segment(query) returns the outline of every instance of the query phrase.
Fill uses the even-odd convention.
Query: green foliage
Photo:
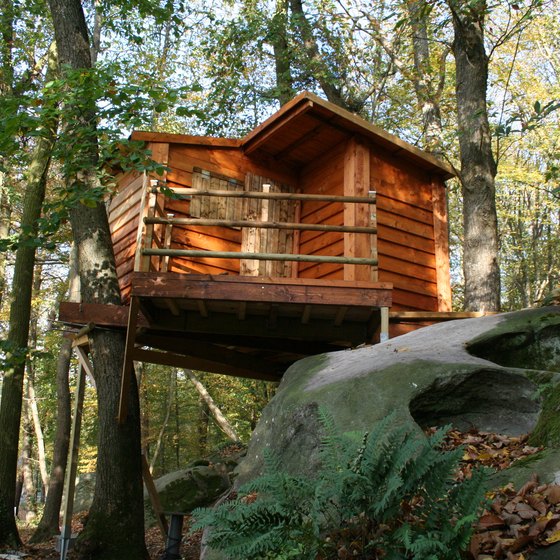
[[[378,424],[374,431],[356,439],[356,434],[338,434],[331,416],[322,410],[320,416],[325,433],[321,449],[321,467],[316,477],[292,476],[282,471],[279,460],[271,454],[265,458],[265,474],[241,488],[238,497],[214,509],[195,509],[193,530],[211,526],[209,545],[223,552],[231,559],[281,559],[296,558],[313,560],[346,557],[370,559],[381,557],[388,559],[443,560],[459,559],[469,543],[473,525],[481,509],[484,493],[484,470],[476,470],[471,479],[458,483],[454,478],[462,449],[446,452],[438,451],[446,429],[440,430],[427,439],[406,428],[394,428],[395,416],[391,415]]]

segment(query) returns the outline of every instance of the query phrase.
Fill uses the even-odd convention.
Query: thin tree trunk
[[[43,515],[39,524],[30,541],[34,543],[45,541],[60,533],[60,514],[69,446],[71,422],[71,404],[69,382],[69,374],[72,350],[72,340],[62,336],[58,355],[56,380],[57,392],[57,416],[53,457],[48,489]],[[70,300],[74,301],[71,294],[79,292],[79,282],[77,268],[77,250],[73,244],[70,256],[70,263],[68,277]]]
[[[463,0],[447,0],[453,16],[454,35],[453,48],[456,64],[456,90],[461,168],[460,176],[463,196],[464,242],[465,309],[469,311],[498,311],[500,307],[500,281],[498,259],[498,231],[494,180],[497,170],[492,151],[491,136],[488,119],[487,98],[488,59],[484,44],[484,25],[487,8],[485,0],[470,2]]]
[[[36,248],[31,241],[35,238],[37,231],[37,221],[40,216],[45,190],[47,176],[54,139],[54,123],[46,123],[43,135],[38,138],[26,177],[27,185],[21,222],[22,235],[16,252],[10,310],[9,330],[7,340],[13,356],[9,369],[4,374],[0,409],[0,545],[7,544],[16,546],[21,545],[13,514],[13,506],[16,481],[18,446],[23,394],[23,383],[31,315],[31,302]],[[54,64],[54,52],[49,63]]]
[[[35,495],[36,489],[34,484],[32,464],[32,450],[33,446],[32,435],[32,420],[29,408],[29,403],[25,402],[23,409],[24,416],[23,423],[23,433],[21,451],[21,457],[24,497],[25,498],[23,508],[22,508],[24,516],[23,520],[27,522],[31,521],[35,515]]]
[[[35,388],[35,373],[33,361],[29,354],[27,357],[27,393],[28,405],[31,415],[37,448],[37,455],[42,485],[42,494],[44,498],[48,483],[48,476],[46,462],[46,456],[43,430],[41,425]],[[38,333],[38,314],[37,310],[32,308],[32,313],[30,327],[29,346],[31,351],[35,351],[37,347]],[[37,265],[34,271],[33,290],[32,297],[38,298],[42,283],[42,265]]]
[[[150,462],[150,472],[152,472],[157,461],[159,455],[162,448],[162,444],[166,428],[168,424],[173,403],[173,396],[175,389],[176,370],[171,368],[170,373],[168,389],[168,393],[165,416],[160,429],[156,443],[155,450]]]
[[[6,182],[6,174],[0,170],[0,239],[6,239],[9,233],[11,210]],[[6,254],[4,251],[0,251],[0,310],[1,310],[6,288]]]
[[[271,31],[270,35],[274,53],[276,82],[276,96],[281,105],[284,105],[294,97],[293,80],[291,73],[291,55],[288,40],[288,0],[276,0],[276,9],[271,24]]]
[[[228,438],[235,442],[241,441],[234,429],[214,401],[202,383],[198,379],[192,371],[193,370],[185,369],[184,372],[193,384],[201,397],[205,400],[212,415],[215,421],[218,426]]]
[[[439,102],[438,87],[434,87],[434,79],[428,33],[428,12],[426,0],[407,0],[407,8],[411,25],[415,72],[413,81],[417,99],[422,113],[424,144],[426,150],[435,153],[442,153],[442,126]],[[444,73],[444,67],[439,70]]]
[[[95,329],[88,335],[97,390],[99,425],[96,486],[87,524],[76,544],[76,558],[112,560],[141,560],[148,557],[144,539],[143,494],[139,400],[135,375],[130,378],[128,416],[122,424],[116,422],[119,407],[121,373],[124,356],[125,338],[123,334]],[[77,247],[82,299],[84,303],[119,304],[121,300],[107,215],[104,204],[100,201],[93,208],[79,203],[69,210],[74,242]],[[76,162],[75,145],[80,144],[78,169],[72,169],[65,178],[67,188],[90,192],[100,187],[97,171],[98,157],[95,100],[84,100],[83,109],[70,121],[64,123],[67,162]],[[91,58],[88,31],[80,0],[49,0],[61,65],[65,68],[87,73],[91,72]]]
[[[197,432],[198,432],[198,440],[199,456],[204,457],[207,453],[208,438],[209,418],[210,411],[207,402],[199,395],[199,408]]]

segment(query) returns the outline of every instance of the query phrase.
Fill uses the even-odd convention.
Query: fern
[[[483,499],[484,471],[475,471],[471,479],[458,483],[453,478],[463,451],[439,452],[445,430],[440,430],[428,439],[406,428],[395,428],[395,415],[390,415],[380,422],[373,431],[356,439],[337,432],[334,420],[327,411],[319,409],[319,417],[324,433],[320,455],[322,467],[315,478],[288,475],[281,470],[279,459],[272,454],[265,454],[265,474],[239,489],[239,497],[214,509],[195,509],[193,531],[211,525],[210,547],[223,551],[231,559],[309,560],[338,558],[341,550],[345,550],[354,558],[370,559],[382,557],[386,560],[459,560],[461,551],[466,549]]]

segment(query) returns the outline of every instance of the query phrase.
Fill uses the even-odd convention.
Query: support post
[[[381,317],[380,332],[380,342],[384,342],[389,340],[389,307],[381,307],[380,310]]]
[[[128,405],[130,389],[130,384],[133,367],[133,353],[134,349],[139,308],[139,301],[137,297],[130,297],[130,303],[126,339],[125,351],[121,383],[121,390],[118,417],[118,421],[121,425],[125,422],[128,412]]]
[[[169,531],[167,521],[161,505],[161,502],[151,474],[149,466],[144,452],[142,452],[142,472],[143,478],[150,500],[153,509],[157,520],[160,531],[164,539],[167,539]]]
[[[343,192],[344,196],[356,196],[369,198],[370,184],[370,152],[368,146],[359,142],[355,138],[351,138],[347,143],[344,161],[344,179]],[[366,234],[355,232],[344,233],[344,256],[349,257],[371,257],[371,234],[375,232],[370,231]],[[367,204],[346,204],[344,206],[344,226],[353,228],[370,227],[370,211]],[[356,266],[356,264],[344,264],[344,280],[351,281],[372,281],[371,265],[365,266]]]
[[[71,524],[72,518],[75,487],[75,482],[77,469],[80,437],[83,406],[85,387],[85,371],[82,365],[80,364],[78,371],[73,421],[71,430],[70,447],[70,454],[68,460],[68,465],[66,471],[64,494],[62,531],[60,537],[60,559],[65,560],[67,555],[71,539]]]

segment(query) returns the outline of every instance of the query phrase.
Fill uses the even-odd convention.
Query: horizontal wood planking
[[[130,196],[130,192],[133,192],[137,188],[143,187],[144,175],[137,172],[131,172],[120,179],[115,193],[110,201],[109,212],[110,213],[118,206]]]
[[[277,161],[269,166],[264,162],[256,162],[247,157],[240,151],[206,147],[171,145],[169,156],[169,167],[192,173],[193,168],[197,167],[213,173],[218,173],[243,182],[246,174],[250,172],[284,183],[293,184],[297,183],[297,177],[288,170],[279,173]],[[171,172],[170,178],[175,181],[175,176]]]
[[[127,301],[129,290],[129,275],[133,271],[136,246],[136,234],[138,226],[140,209],[140,202],[144,180],[144,176],[136,173],[130,173],[121,177],[117,191],[117,195],[113,198],[109,206],[108,217],[112,240],[118,279],[122,300]]]
[[[343,195],[345,145],[341,143],[328,152],[305,167],[301,174],[300,185],[302,192],[313,194]],[[344,256],[343,233],[320,233],[303,231],[300,236],[299,252],[303,254],[325,254],[335,256]],[[301,221],[308,223],[342,225],[344,221],[344,207],[342,203],[321,203],[304,201],[301,208]],[[343,266],[336,264],[324,264],[298,263],[298,275],[307,278],[343,278]]]
[[[191,299],[265,302],[270,303],[311,304],[332,306],[345,305],[361,307],[378,306],[386,306],[390,304],[391,296],[391,284],[373,283],[367,288],[361,283],[345,286],[324,284],[320,285],[297,282],[293,283],[286,279],[282,282],[276,282],[273,278],[264,283],[258,279],[244,281],[245,277],[237,277],[231,283],[226,275],[216,280],[187,276],[135,273],[133,283],[133,296],[159,298],[180,297]]]
[[[377,191],[377,208],[379,279],[394,282],[393,309],[409,309],[431,311],[438,311],[437,280],[433,218],[432,185],[431,180],[427,173],[412,168],[399,162],[399,168],[381,153],[372,155],[371,168],[371,176],[372,190]]]
[[[383,211],[390,212],[399,216],[405,217],[428,225],[433,226],[433,213],[427,210],[427,209],[416,206],[406,201],[398,200],[384,193],[376,197],[376,201],[377,207],[382,209]]]
[[[409,291],[424,295],[431,297],[437,297],[437,285],[433,282],[423,280],[406,276],[386,270],[383,270],[380,274],[380,281],[389,282],[400,287],[404,287]]]
[[[404,309],[414,309],[428,311],[437,311],[438,305],[437,297],[431,297],[425,296],[399,289],[397,286],[393,290],[393,305],[402,305]]]
[[[226,262],[224,267],[218,266],[220,259],[210,259],[206,260],[202,259],[186,259],[175,258],[170,259],[169,272],[174,272],[184,274],[188,273],[205,274],[213,274],[217,275],[224,274],[239,274],[238,265],[236,265],[239,261]]]
[[[389,256],[408,262],[428,267],[434,269],[436,268],[435,255],[432,253],[417,250],[413,248],[398,244],[384,238],[378,238],[378,252],[380,255]]]

